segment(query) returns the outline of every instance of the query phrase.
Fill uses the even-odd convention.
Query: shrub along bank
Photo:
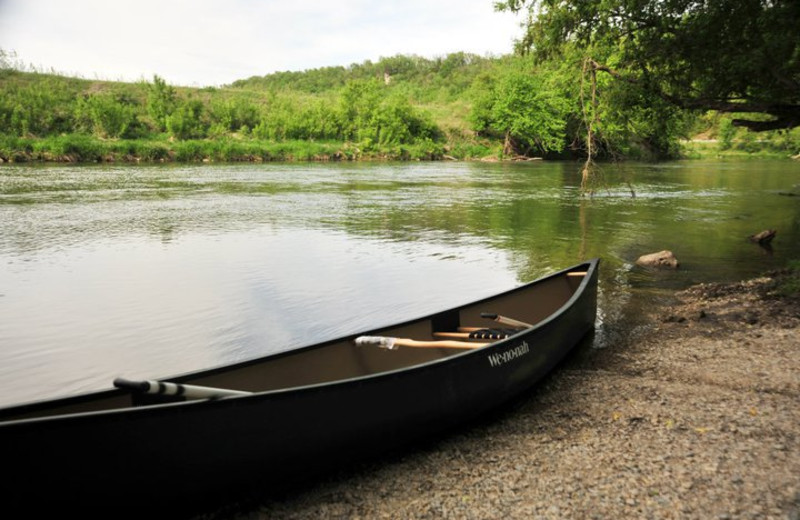
[[[537,157],[558,158],[581,156],[586,150],[580,90],[569,61],[540,64],[525,56],[481,57],[460,52],[432,60],[413,56],[396,56],[362,64],[274,74],[242,80],[221,88],[184,88],[170,85],[160,77],[133,83],[88,80],[14,68],[0,48],[0,162],[45,161],[94,162],[386,160],[418,160]],[[791,155],[800,151],[800,134],[795,132],[749,134],[730,129],[730,120],[717,115],[699,115],[672,111],[660,117],[608,109],[603,119],[604,131],[599,158],[669,159],[681,155],[680,141],[700,132],[717,137],[714,153],[759,153],[766,149]]]

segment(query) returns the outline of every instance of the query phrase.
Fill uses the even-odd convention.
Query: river
[[[158,378],[259,356],[419,315],[498,292],[588,258],[601,257],[600,310],[594,348],[612,348],[635,323],[635,317],[654,300],[692,283],[743,279],[800,259],[800,196],[800,167],[800,161],[750,160],[603,165],[593,196],[580,193],[579,164],[558,162],[496,163],[475,162],[186,165],[3,165],[0,174],[0,406],[111,387],[113,377]],[[678,271],[651,271],[633,266],[638,255],[670,248],[682,263]],[[770,227],[778,231],[770,250],[749,242],[746,237]]]

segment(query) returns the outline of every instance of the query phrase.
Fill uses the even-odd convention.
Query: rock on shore
[[[266,502],[231,519],[323,519],[328,518],[399,519],[451,518],[602,519],[637,518],[671,519],[800,519],[800,305],[797,300],[773,296],[774,279],[768,277],[739,284],[698,286],[677,295],[679,303],[654,315],[639,339],[624,347],[610,347],[580,360],[572,359],[538,388],[506,410],[451,435],[342,474],[290,496]]]

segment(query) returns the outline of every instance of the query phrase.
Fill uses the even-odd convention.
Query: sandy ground
[[[356,468],[305,489],[236,513],[218,513],[217,518],[258,519],[384,518],[547,519],[637,518],[648,519],[800,519],[800,301],[773,296],[773,276],[742,283],[698,286],[678,294],[675,303],[656,310],[637,340],[622,348],[608,348],[571,359],[531,393],[500,412],[458,432]]]

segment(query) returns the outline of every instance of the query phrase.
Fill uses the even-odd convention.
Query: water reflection
[[[246,358],[417,315],[497,292],[590,257],[601,257],[600,329],[594,345],[607,348],[624,339],[641,307],[670,289],[696,282],[752,276],[800,256],[800,206],[797,198],[778,195],[799,183],[800,164],[754,161],[743,163],[673,163],[665,165],[618,165],[604,168],[605,185],[591,198],[580,196],[578,165],[561,163],[491,164],[476,163],[63,167],[0,167],[0,370],[1,404],[107,387],[114,376],[158,377]],[[632,263],[640,254],[671,248],[682,262],[680,271],[665,273],[635,269]],[[778,228],[771,256],[745,238],[765,228]],[[637,196],[632,198],[626,182],[632,182]]]

